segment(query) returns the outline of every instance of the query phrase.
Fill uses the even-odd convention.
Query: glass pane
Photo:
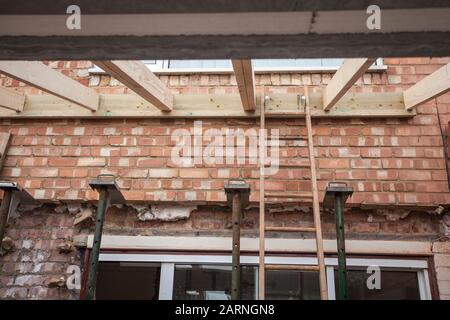
[[[321,66],[332,67],[336,67],[341,66],[344,60],[345,59],[321,59]]]
[[[254,68],[278,68],[301,67],[308,67],[315,68],[324,66],[331,67],[339,67],[343,63],[344,59],[253,59],[252,62]],[[195,68],[199,69],[203,68],[207,69],[222,68],[232,68],[231,60],[224,60],[211,59],[207,60],[168,60],[168,69],[184,69]]]
[[[319,274],[315,272],[283,271],[266,271],[266,299],[271,300],[307,300],[320,299]]]
[[[251,61],[253,62],[252,63],[255,68],[268,68],[285,67],[289,67],[296,66],[296,59],[255,59]]]
[[[181,69],[190,68],[231,68],[231,60],[216,60],[213,59],[209,60],[169,60],[168,64],[168,68],[171,69],[176,69],[183,68]]]
[[[344,59],[254,59],[252,61],[254,68],[274,68],[281,67],[279,68],[298,67],[308,67],[315,68],[324,66],[331,67],[329,66],[335,67],[339,67],[343,63]]]
[[[180,300],[185,299],[192,300],[229,300],[231,293],[231,266],[221,265],[184,265],[175,265],[173,300]],[[256,267],[248,266],[241,266],[241,299],[256,299],[257,293],[255,287]]]
[[[416,271],[399,271],[385,270],[381,269],[380,278],[380,289],[369,289],[367,285],[367,279],[374,273],[367,273],[366,270],[347,270],[347,276],[349,299],[360,300],[419,300],[420,296],[418,280],[418,276]],[[337,275],[337,270],[335,270],[335,279],[336,297],[338,297],[338,289],[339,285]]]
[[[101,262],[99,265],[96,292],[96,299],[130,299],[153,300],[157,300],[159,295],[160,269],[160,264],[142,263],[110,262]]]

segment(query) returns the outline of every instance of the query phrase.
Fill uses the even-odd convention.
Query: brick
[[[166,159],[164,158],[138,158],[137,161],[137,167],[144,168],[153,168],[164,167],[166,163]]]
[[[96,166],[105,166],[106,164],[106,160],[105,158],[95,157],[91,157],[87,158],[78,158],[77,161],[77,166],[81,166],[81,167],[85,166],[89,167]]]
[[[106,145],[108,142],[106,137],[83,137],[79,139],[80,146],[81,145],[85,145],[89,146],[96,145]]]
[[[372,169],[381,168],[382,166],[382,160],[378,159],[352,159],[350,163],[350,167],[353,168],[363,168]]]
[[[349,166],[349,160],[347,159],[319,159],[319,168],[348,168]]]
[[[161,188],[163,185],[161,180],[157,179],[145,180],[140,180],[133,180],[132,184],[132,188],[135,189],[161,189]],[[164,188],[169,188],[166,186],[164,186]]]
[[[119,172],[119,176],[123,177],[138,178],[144,178],[148,177],[148,174],[149,170],[147,169],[120,169]]]
[[[431,180],[431,172],[422,170],[400,170],[399,173],[399,178],[402,180],[413,180],[411,181],[420,180]]]
[[[34,169],[30,171],[30,176],[33,177],[57,177],[58,175],[58,169],[50,169],[34,168]]]
[[[178,170],[176,169],[149,169],[149,177],[152,178],[174,178],[178,176]]]
[[[45,279],[45,277],[37,275],[24,275],[22,276],[17,276],[15,279],[14,284],[17,286],[34,286],[41,285],[44,283]]]
[[[57,157],[59,158],[49,158],[48,161],[49,166],[56,167],[67,167],[76,166],[77,162],[77,159],[75,158]]]
[[[388,157],[392,155],[391,149],[389,148],[361,148],[360,151],[361,157],[364,158],[375,158]]]
[[[209,176],[209,174],[208,169],[197,169],[193,168],[191,169],[179,169],[179,176],[182,178],[208,178]]]
[[[76,178],[87,177],[89,172],[89,170],[84,168],[72,168],[70,169],[60,169],[59,172],[59,176],[62,177],[67,177]]]
[[[234,168],[221,168],[217,169],[211,170],[211,177],[214,178],[228,178],[226,179],[233,178],[239,178],[239,173],[238,169]]]
[[[20,159],[19,164],[20,162],[20,166],[31,166],[33,167],[46,166],[48,161],[48,158],[44,157],[26,157],[28,158],[24,158]]]
[[[396,180],[398,176],[398,175],[397,171],[393,170],[370,170],[368,171],[367,172],[367,178],[370,180]]]
[[[89,147],[65,147],[62,151],[61,155],[64,156],[81,157],[90,156],[91,154],[91,148]]]
[[[109,138],[109,144],[112,146],[135,146],[137,142],[137,141],[135,137],[125,137],[115,136]]]
[[[92,148],[91,151],[92,156],[101,157],[108,157],[119,156],[120,154],[120,148],[116,147],[102,147],[98,148]]]

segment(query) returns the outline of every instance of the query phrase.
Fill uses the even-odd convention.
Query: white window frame
[[[101,253],[99,259],[102,262],[146,262],[161,263],[159,298],[161,300],[172,300],[173,294],[173,287],[175,264],[219,264],[231,265],[232,260],[231,255],[171,254],[165,254],[111,253]],[[353,258],[347,258],[347,267],[366,267],[372,265],[376,265],[382,268],[393,268],[397,270],[410,271],[417,271],[419,290],[421,300],[431,300],[431,292],[428,274],[428,263],[426,260],[373,258]],[[317,264],[317,258],[311,257],[266,256],[265,262],[271,264],[285,264],[308,265]],[[325,258],[329,299],[336,300],[335,292],[334,269],[338,264],[337,258]],[[241,255],[241,265],[252,265],[257,266],[259,258],[254,255]]]
[[[204,74],[232,74],[233,72],[232,68],[168,68],[168,60],[142,60],[153,73],[158,74],[197,74],[195,73]],[[260,74],[277,72],[284,73],[323,73],[336,72],[339,68],[339,66],[294,66],[292,67],[255,67],[254,70],[255,74]],[[377,58],[374,65],[367,70],[370,72],[382,72],[387,70],[387,66],[383,63],[383,58]],[[88,70],[92,74],[105,74],[105,72],[96,65]]]

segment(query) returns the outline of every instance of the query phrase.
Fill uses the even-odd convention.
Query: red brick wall
[[[97,194],[88,187],[88,181],[101,173],[115,173],[127,199],[134,200],[187,202],[192,201],[217,203],[224,200],[223,183],[229,178],[246,178],[252,185],[252,200],[258,200],[258,170],[250,166],[199,166],[195,168],[177,168],[169,158],[173,144],[169,135],[177,128],[191,128],[193,120],[41,120],[1,120],[0,132],[10,131],[14,136],[0,177],[16,180],[37,198],[47,201],[82,201],[96,198]],[[347,180],[356,190],[351,202],[368,207],[373,205],[432,206],[450,203],[441,138],[437,119],[435,100],[418,107],[416,117],[409,119],[330,119],[314,120],[316,153],[319,169],[319,187],[322,192],[328,181]],[[57,213],[51,204],[11,220],[6,235],[12,238],[16,250],[0,258],[0,298],[77,298],[79,292],[48,287],[50,279],[64,275],[69,265],[81,265],[80,252],[75,250],[67,254],[59,253],[57,246],[74,235],[92,233],[92,228],[73,226],[73,216],[66,213]],[[439,217],[423,211],[404,215],[399,206],[394,206],[391,212],[357,209],[345,213],[347,238],[408,239],[439,238]],[[199,234],[229,235],[229,212],[222,207],[210,206],[194,211],[189,219],[176,222],[139,221],[133,209],[111,209],[107,214],[105,233],[142,235]],[[365,92],[402,91],[450,60],[446,58],[413,58],[409,59],[384,59],[388,67],[386,72],[365,74],[351,90]],[[229,75],[182,75],[159,77],[176,93],[237,93],[234,77]],[[256,75],[257,85],[276,92],[298,92],[301,85],[309,85],[313,91],[327,84],[333,74],[294,74]],[[88,72],[89,62],[61,62],[49,62],[55,68],[102,93],[122,93],[131,91],[108,76],[90,76]],[[309,176],[307,170],[282,170],[267,182],[268,190],[309,190],[308,182],[295,177]],[[296,212],[267,214],[268,225],[308,225],[312,223],[310,214]],[[267,127],[280,129],[282,135],[305,134],[303,120],[272,120],[267,121]],[[217,127],[248,128],[259,126],[254,120],[203,120],[203,128]],[[258,214],[254,208],[244,214],[243,234],[256,235]],[[436,99],[443,125],[450,121],[450,93]],[[282,161],[307,156],[305,148],[296,148],[289,144],[280,149]],[[1,84],[29,94],[42,94],[37,90],[3,76]],[[326,214],[322,218],[325,238],[334,238],[334,216]],[[438,277],[448,290],[448,272],[438,272]],[[438,268],[449,266],[441,261]]]
[[[6,235],[14,241],[14,250],[0,257],[0,299],[78,299],[79,291],[53,287],[49,284],[55,279],[68,276],[67,271],[70,265],[81,266],[80,252],[74,248],[70,253],[60,253],[57,246],[72,238],[74,234],[73,222],[74,216],[67,214],[56,214],[53,207],[44,207],[21,215],[18,219],[10,219]]]
[[[5,120],[0,123],[0,131],[9,131],[14,135],[1,176],[16,180],[38,198],[46,200],[75,200],[94,199],[97,194],[89,189],[87,182],[100,173],[111,173],[117,176],[127,198],[133,200],[217,202],[224,200],[223,184],[226,179],[240,177],[249,180],[252,186],[252,200],[258,200],[258,171],[251,166],[226,165],[221,168],[201,164],[194,168],[178,168],[171,162],[170,153],[173,144],[170,135],[176,128],[191,128],[193,120],[125,120],[59,120],[45,121],[23,120]],[[441,114],[441,123],[446,127],[450,117],[450,93],[418,107],[416,117],[409,119],[329,119],[314,120],[315,145],[320,178],[319,187],[322,191],[329,180],[347,180],[356,190],[351,201],[356,204],[409,204],[430,205],[450,203],[442,144],[436,112],[436,106]],[[366,73],[351,90],[364,92],[401,91],[415,83],[450,60],[449,58],[391,58],[385,60],[388,70],[380,73]],[[237,93],[234,75],[163,75],[159,77],[176,93]],[[298,92],[305,83],[315,90],[326,85],[333,74],[295,74],[265,74],[256,76],[257,88],[263,84],[267,90],[277,92]],[[92,76],[87,72],[90,62],[51,62],[50,65],[103,93],[131,92],[108,75]],[[279,173],[267,182],[267,190],[308,190],[310,183],[292,178],[307,175],[307,171],[280,169]],[[267,120],[267,127],[281,129],[281,135],[305,134],[304,120],[273,120]],[[204,130],[210,127],[257,128],[259,124],[252,120],[213,120],[203,119]],[[287,146],[281,148],[281,161],[307,156],[306,149]],[[14,87],[19,91],[34,93],[40,91],[3,77],[3,85]]]
[[[189,218],[171,222],[154,220],[146,221],[138,220],[136,211],[131,208],[110,208],[104,226],[106,234],[123,235],[196,236],[226,236],[231,237],[232,228],[230,208],[214,206],[199,206],[196,210],[192,211]],[[345,219],[346,239],[380,239],[384,238],[410,240],[427,240],[434,239],[439,233],[439,216],[426,214],[422,211],[406,210],[400,213],[394,209],[389,211],[369,209],[363,210],[356,208],[345,211]],[[280,227],[313,227],[313,218],[310,209],[297,207],[290,210],[278,206],[278,208],[272,207],[266,215],[266,225]],[[250,208],[244,211],[241,223],[241,237],[254,237],[258,235],[259,217],[259,208]],[[328,212],[321,215],[322,228],[324,239],[334,239],[336,230],[334,214]],[[92,224],[88,230],[85,225],[75,231],[81,234],[93,233]],[[286,234],[267,233],[266,237],[286,237]],[[306,238],[315,236],[312,234],[303,234]]]
[[[17,219],[11,219],[7,231],[7,236],[13,240],[15,249],[0,258],[0,299],[79,299],[79,290],[70,290],[66,287],[54,288],[48,285],[55,279],[69,276],[67,270],[70,265],[82,266],[84,252],[74,248],[70,253],[59,253],[58,245],[71,240],[77,235],[93,233],[93,223],[74,225],[74,215],[54,205],[46,205],[33,210],[21,212]],[[201,206],[192,212],[189,218],[173,222],[153,221],[138,221],[136,211],[130,207],[119,208],[112,207],[107,211],[103,233],[117,235],[213,236],[231,237],[231,217],[229,208],[213,206]],[[438,238],[439,232],[439,217],[417,211],[404,211],[400,213],[396,210],[386,211],[351,209],[346,212],[345,219],[346,239],[375,239],[427,241]],[[280,208],[273,208],[266,216],[266,224],[272,226],[313,226],[312,216],[305,207],[287,212]],[[242,237],[257,237],[258,227],[258,208],[245,210],[242,221]],[[321,216],[324,238],[334,238],[335,232],[334,214],[326,213]],[[273,233],[267,237],[281,236]]]

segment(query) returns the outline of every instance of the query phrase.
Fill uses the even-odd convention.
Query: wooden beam
[[[121,82],[140,96],[162,111],[171,111],[173,108],[173,96],[167,87],[160,81],[158,77],[153,74],[143,62],[139,61],[124,60],[122,61],[116,60],[114,61],[92,61],[98,66]]]
[[[437,70],[420,81],[406,90],[405,90],[403,94],[405,106],[406,110],[411,110],[417,106],[430,100],[449,91],[450,91],[450,63],[449,63]]]
[[[0,107],[4,108],[18,112],[22,112],[25,102],[25,96],[12,90],[9,90],[3,87],[0,87]]]
[[[254,111],[256,107],[255,87],[254,74],[251,60],[232,60],[233,69],[234,71],[241,99],[244,110],[249,111]]]
[[[12,78],[16,79],[29,85],[34,86],[46,92],[67,100],[93,111],[97,110],[99,102],[99,96],[97,92],[87,87],[38,61],[0,61],[0,72]]]
[[[364,73],[373,63],[376,59],[362,58],[355,59],[346,59],[342,65],[335,74],[325,89],[324,94],[324,103],[323,108],[325,111],[329,111],[345,94],[350,88]]]
[[[3,167],[4,161],[6,157],[8,149],[10,144],[11,136],[10,132],[3,132],[5,133],[0,133],[0,172]]]
[[[0,109],[0,118],[55,118],[59,119],[78,118],[92,119],[155,118],[244,118],[253,119],[259,117],[259,110],[252,112],[245,111],[242,107],[239,94],[182,94],[174,95],[174,109],[169,113],[157,109],[151,104],[135,94],[101,94],[101,102],[96,113],[56,97],[45,95],[27,95],[24,110],[20,113],[5,109]],[[328,112],[323,111],[322,92],[310,93],[311,116],[315,118],[381,118],[385,117],[394,118],[411,117],[415,115],[415,110],[406,111],[403,101],[403,96],[401,92],[387,93],[350,93],[346,95]],[[266,117],[287,118],[304,117],[303,109],[298,103],[298,94],[274,93],[269,93],[266,105]],[[260,104],[261,97],[257,95],[257,104]]]

